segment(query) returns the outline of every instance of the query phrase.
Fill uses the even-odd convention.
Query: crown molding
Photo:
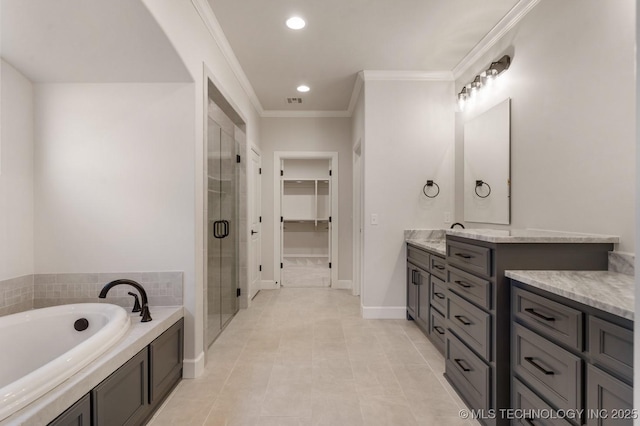
[[[243,70],[228,41],[207,0],[190,0],[211,35],[223,54],[232,71],[250,100],[252,104],[257,111],[259,115],[263,116],[264,110],[251,84]]]
[[[398,71],[376,70],[361,70],[363,80],[366,81],[453,81],[453,74],[449,71],[432,71],[428,72],[422,71]]]
[[[540,0],[520,0],[491,30],[486,36],[481,39],[478,43],[456,66],[452,71],[454,80],[456,80],[473,65],[510,30],[519,22],[538,4]]]

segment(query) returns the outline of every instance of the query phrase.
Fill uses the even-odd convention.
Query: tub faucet
[[[110,289],[118,285],[122,284],[126,284],[132,286],[137,289],[140,294],[141,298],[141,315],[142,317],[141,322],[147,322],[152,320],[149,310],[148,304],[148,300],[146,292],[142,286],[135,281],[127,279],[119,279],[110,282],[103,287],[98,297],[104,299]]]

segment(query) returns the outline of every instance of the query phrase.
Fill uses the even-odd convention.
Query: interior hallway
[[[240,311],[209,350],[205,374],[197,379],[183,380],[151,421],[149,425],[218,425],[267,426],[286,425],[377,426],[432,425],[471,426],[471,422],[460,419],[458,413],[464,406],[443,377],[444,360],[413,322],[401,320],[365,320],[360,317],[358,298],[343,290],[301,288],[284,288],[279,290],[260,291],[250,309]]]

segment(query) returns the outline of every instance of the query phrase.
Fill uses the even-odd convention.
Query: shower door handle
[[[224,238],[225,237],[224,232],[224,226],[223,221],[215,221],[213,224],[213,236],[218,239]]]
[[[229,236],[229,230],[230,228],[229,221],[225,220],[222,221],[224,228],[222,238]]]

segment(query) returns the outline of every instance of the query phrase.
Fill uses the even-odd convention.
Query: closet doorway
[[[279,285],[285,287],[330,287],[337,283],[337,188],[334,184],[337,179],[337,153],[276,153],[277,170],[281,170],[278,177],[275,206],[278,211],[276,216],[279,220],[276,231],[279,257],[279,264],[276,269],[279,273]]]

